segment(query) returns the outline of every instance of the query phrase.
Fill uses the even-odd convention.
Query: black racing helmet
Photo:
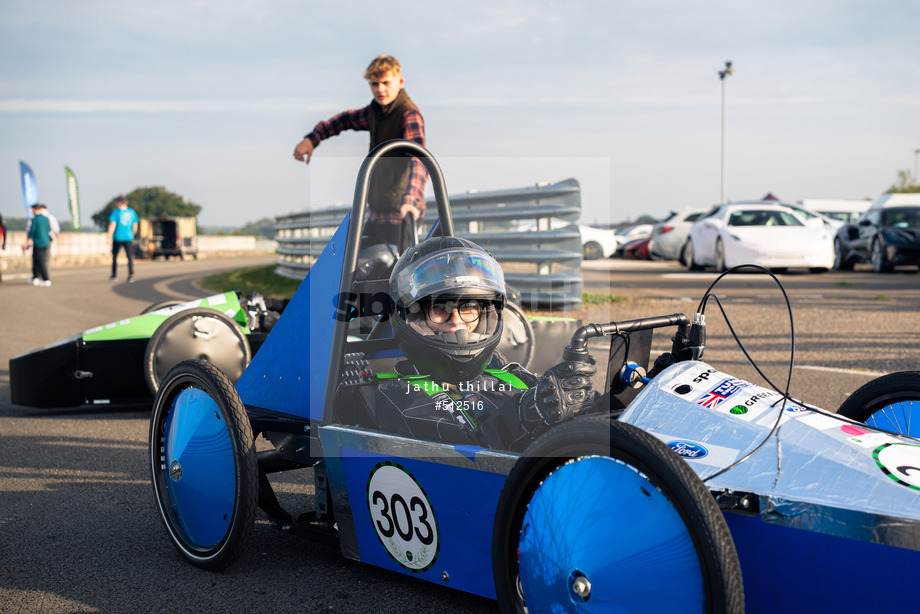
[[[497,261],[485,250],[469,240],[455,237],[433,237],[407,249],[397,262],[390,276],[390,292],[395,305],[395,314],[391,320],[395,340],[404,354],[418,370],[439,382],[457,383],[475,378],[483,372],[502,338],[502,311],[505,299],[504,275]],[[450,309],[461,305],[475,308],[475,317],[461,310],[460,317],[476,325],[472,333],[466,328],[451,332],[435,332],[427,325],[425,312],[433,306],[440,308],[446,305],[448,314],[452,315]]]

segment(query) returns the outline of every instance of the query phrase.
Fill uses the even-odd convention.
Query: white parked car
[[[694,270],[709,266],[721,271],[742,264],[756,264],[769,269],[780,270],[795,267],[804,267],[816,272],[829,270],[834,264],[833,232],[822,224],[807,223],[797,212],[775,201],[750,201],[722,204],[695,222],[691,230],[686,252],[686,268]]]
[[[655,259],[676,260],[685,263],[684,252],[689,235],[690,229],[695,221],[708,210],[702,209],[689,209],[681,211],[674,211],[664,220],[654,225],[649,246],[650,256]]]
[[[583,258],[586,260],[592,260],[602,258],[608,258],[612,256],[618,247],[618,242],[612,230],[580,225],[578,227],[580,232],[583,246]]]
[[[579,230],[583,247],[583,259],[589,260],[612,257],[619,244],[617,238],[612,230],[593,227],[579,224],[575,224]],[[529,220],[515,225],[514,230],[520,232],[537,232],[537,225]],[[573,225],[574,223],[554,218],[550,222],[550,229],[555,230]]]

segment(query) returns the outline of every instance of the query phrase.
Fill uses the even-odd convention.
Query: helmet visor
[[[505,286],[503,273],[497,262],[489,255],[481,251],[463,248],[436,252],[410,265],[398,273],[391,288],[394,293],[394,300],[399,304],[406,306],[423,298],[444,293],[460,293],[466,289],[483,291],[505,295]]]

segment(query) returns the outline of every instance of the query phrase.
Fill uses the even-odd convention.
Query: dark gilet
[[[381,159],[375,167],[370,184],[369,202],[371,209],[379,211],[395,211],[399,210],[403,196],[407,190],[410,170],[409,165],[411,158],[403,154],[396,154]],[[402,117],[407,110],[419,111],[404,89],[401,89],[395,100],[386,110],[375,100],[370,103],[371,111],[369,119],[370,145],[369,150],[373,150],[377,146],[390,140],[403,138]]]

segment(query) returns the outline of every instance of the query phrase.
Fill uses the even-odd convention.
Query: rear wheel
[[[602,257],[603,253],[601,245],[595,241],[587,241],[583,247],[583,256],[584,260],[595,260]]]
[[[168,300],[159,302],[150,305],[140,312],[140,316],[157,310],[175,306],[179,305],[184,303],[186,301],[178,300]]]
[[[218,570],[225,568],[239,557],[251,532],[255,519],[258,496],[258,472],[253,434],[244,407],[230,381],[215,367],[203,361],[186,361],[169,372],[154,402],[149,439],[149,457],[154,495],[161,519],[173,544],[190,563],[203,568]]]
[[[175,313],[159,326],[148,342],[145,350],[144,365],[144,375],[151,393],[156,395],[160,382],[173,367],[184,360],[203,359],[216,365],[232,382],[236,382],[251,360],[252,355],[248,340],[237,323],[221,312],[206,308],[194,308]]]
[[[920,438],[920,371],[904,371],[884,375],[869,382],[854,392],[840,407],[837,413],[846,417],[865,423],[870,426],[891,432]]]
[[[694,249],[692,241],[688,241],[684,249],[684,253],[685,265],[688,271],[695,271],[702,270],[703,267],[695,262]]]
[[[513,467],[500,496],[493,533],[493,568],[499,604],[503,612],[541,612],[674,611],[741,612],[745,608],[741,572],[732,538],[714,498],[691,468],[658,439],[628,424],[602,417],[578,419],[559,425],[532,443]]]
[[[880,239],[876,237],[872,242],[870,250],[870,260],[872,265],[873,271],[877,273],[889,272],[894,268],[887,259],[887,255],[884,248],[881,243]]]

